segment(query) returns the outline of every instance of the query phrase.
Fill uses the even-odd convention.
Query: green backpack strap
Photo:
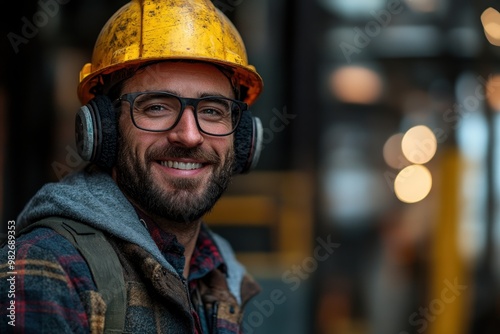
[[[94,228],[79,222],[60,217],[49,217],[34,223],[28,226],[26,230],[31,230],[36,227],[46,227],[51,228],[69,240],[81,254],[86,261],[89,267],[98,291],[102,296],[107,306],[105,320],[105,333],[123,333],[124,329],[126,312],[126,293],[122,267],[116,252],[100,230]],[[19,233],[27,232],[24,230]]]

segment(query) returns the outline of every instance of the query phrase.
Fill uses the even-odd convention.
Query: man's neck
[[[190,263],[196,244],[200,230],[202,221],[201,219],[195,221],[178,223],[180,222],[174,222],[156,215],[150,213],[146,211],[129,198],[129,201],[138,209],[154,221],[154,222],[160,229],[169,234],[175,236],[177,240],[184,248],[184,259],[185,259],[183,272],[183,276],[187,279],[189,276]]]
[[[179,243],[184,246],[184,255],[185,261],[184,265],[183,276],[187,279],[189,275],[189,269],[192,255],[194,251],[200,230],[201,226],[201,219],[197,221],[186,224],[173,223],[165,219],[153,216],[151,216],[161,229],[166,232],[176,236]]]

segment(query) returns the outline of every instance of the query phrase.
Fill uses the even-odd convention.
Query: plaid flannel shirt
[[[13,332],[20,333],[51,333],[55,331],[63,333],[99,333],[102,328],[105,307],[96,296],[96,288],[86,263],[77,250],[64,238],[49,228],[37,228],[30,233],[19,237],[16,242],[15,293],[15,317],[13,322],[8,322],[10,300],[3,296],[0,300],[0,332],[5,333]],[[197,333],[211,332],[228,334],[241,332],[238,321],[227,320],[235,318],[224,310],[220,315],[210,302],[207,306],[205,298],[193,298],[200,295],[198,289],[206,290],[220,273],[225,274],[226,270],[223,259],[205,225],[200,232],[190,265],[190,272],[188,281],[192,306],[190,310],[192,318],[192,332]],[[175,240],[175,236],[165,233],[151,220],[143,218],[153,239],[163,254],[181,275],[184,265],[183,246]],[[10,269],[5,261],[8,249],[4,246],[0,251],[0,291],[5,295],[10,286]],[[249,287],[248,299],[258,291],[258,287],[250,277],[245,277],[243,285]],[[214,311],[217,321],[206,326],[206,320],[213,319]],[[202,283],[208,277],[213,281],[207,284]],[[127,311],[127,317],[134,314]],[[200,322],[200,316],[205,320]]]

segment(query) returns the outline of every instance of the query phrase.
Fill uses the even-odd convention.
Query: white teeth
[[[187,163],[175,161],[161,161],[161,165],[172,168],[183,170],[191,170],[199,168],[203,167],[201,163]]]

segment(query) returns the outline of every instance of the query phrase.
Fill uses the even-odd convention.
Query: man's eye
[[[148,106],[143,109],[143,112],[150,113],[156,113],[161,112],[167,110],[167,108],[165,108],[165,106],[158,104],[154,104]]]
[[[220,110],[220,109],[209,107],[207,107],[200,110],[199,109],[199,113],[205,114],[208,115],[223,115],[223,111]]]

